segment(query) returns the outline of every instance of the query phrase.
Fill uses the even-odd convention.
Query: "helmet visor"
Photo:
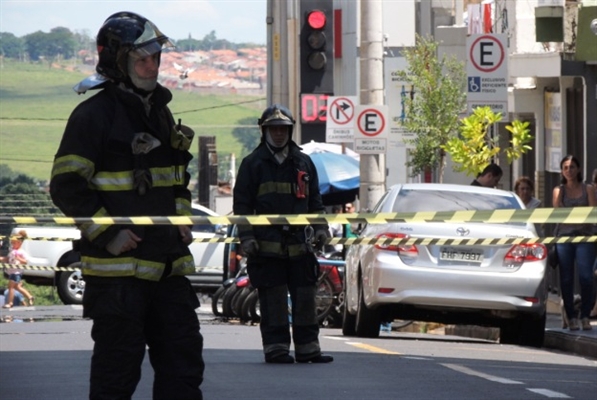
[[[152,22],[148,21],[145,24],[143,33],[135,40],[133,50],[140,58],[148,57],[160,51],[164,48],[173,48],[175,47],[168,37],[163,34]]]

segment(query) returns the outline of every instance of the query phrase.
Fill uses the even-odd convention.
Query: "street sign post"
[[[475,34],[467,37],[467,53],[468,57],[467,68],[467,95],[468,113],[470,114],[474,108],[486,106],[490,107],[493,112],[503,114],[502,122],[508,122],[508,71],[507,36],[503,34]]]
[[[387,135],[388,125],[387,121],[388,111],[388,106],[361,105],[356,107],[355,134],[355,146],[354,150],[358,153],[363,154],[385,154],[387,150]]]
[[[343,96],[335,97],[329,96],[328,101],[326,127],[326,142],[331,143],[352,143],[354,140],[354,129],[355,109],[358,102],[358,96]]]

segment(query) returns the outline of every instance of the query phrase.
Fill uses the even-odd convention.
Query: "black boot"
[[[283,364],[292,364],[296,361],[293,357],[288,354],[283,354],[271,357],[270,357],[266,355],[265,358],[266,363]]]
[[[320,354],[314,357],[303,359],[297,358],[296,362],[301,363],[329,363],[334,361],[332,360],[334,360],[332,356]]]

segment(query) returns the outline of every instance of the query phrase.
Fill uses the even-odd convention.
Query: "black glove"
[[[257,240],[253,238],[249,238],[251,239],[246,239],[241,241],[241,246],[242,250],[246,257],[247,256],[256,256],[259,252],[259,246]]]
[[[318,251],[322,250],[327,241],[331,236],[328,230],[327,230],[320,229],[315,232],[314,237],[314,245],[316,250]]]

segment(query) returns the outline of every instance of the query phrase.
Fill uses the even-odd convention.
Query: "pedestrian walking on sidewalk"
[[[581,324],[584,331],[592,329],[589,318],[595,295],[593,291],[593,266],[595,258],[595,243],[584,242],[586,243],[557,243],[557,250],[559,263],[560,285],[560,292],[564,303],[564,307],[571,331],[580,330]],[[561,185],[554,188],[552,200],[554,208],[567,207],[597,206],[593,185],[583,183],[582,173],[580,169],[580,163],[577,158],[572,155],[568,155],[560,162],[561,172]],[[591,224],[567,224],[559,223],[556,229],[556,236],[561,237],[590,236],[593,228]],[[581,292],[581,304],[580,323],[574,311],[574,288],[575,266],[577,269]]]

